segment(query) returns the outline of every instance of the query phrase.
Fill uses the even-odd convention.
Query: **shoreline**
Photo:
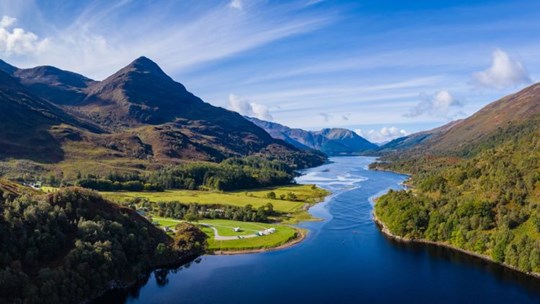
[[[197,259],[202,255],[194,254],[189,254],[179,258],[174,261],[166,262],[152,266],[150,270],[144,275],[140,275],[128,282],[124,282],[118,281],[113,280],[108,283],[108,287],[97,295],[98,296],[87,298],[80,303],[87,304],[94,303],[103,297],[110,293],[118,291],[127,291],[131,289],[136,287],[140,282],[144,281],[144,278],[149,276],[155,271],[159,269],[179,267],[183,265],[187,264]]]
[[[532,272],[525,272],[514,266],[503,263],[497,262],[490,257],[486,255],[466,250],[446,243],[427,240],[425,239],[414,239],[402,237],[397,235],[393,234],[383,222],[377,217],[374,209],[372,213],[373,220],[383,234],[387,237],[395,241],[405,243],[414,243],[419,244],[430,245],[450,249],[461,253],[470,256],[475,257],[490,263],[501,266],[506,268],[534,278],[540,279],[540,273]]]
[[[280,250],[295,246],[301,242],[306,238],[309,231],[301,228],[294,227],[297,233],[297,236],[278,246],[274,247],[253,249],[229,250],[218,250],[211,252],[205,253],[208,255],[233,255],[250,254],[267,252]]]
[[[310,230],[294,226],[301,223],[306,222],[322,222],[326,219],[311,216],[310,218],[296,222],[292,225],[287,225],[290,227],[295,229],[297,233],[297,236],[288,240],[284,243],[275,247],[261,248],[254,249],[226,250],[218,250],[206,252],[205,255],[230,255],[253,254],[280,250],[295,246],[305,240]],[[327,191],[327,194],[318,201],[314,203],[310,204],[306,211],[309,212],[309,209],[319,204],[324,203],[331,197],[333,193]]]
[[[280,250],[292,247],[300,243],[305,240],[309,232],[309,229],[300,228],[295,226],[291,226],[297,231],[297,236],[278,246],[269,248],[238,250],[223,250],[211,252],[208,251],[202,254],[190,256],[189,258],[183,258],[171,263],[166,263],[152,268],[147,275],[149,275],[157,269],[166,268],[176,268],[195,260],[200,257],[206,255],[230,255],[253,254]],[[137,286],[139,279],[134,280],[134,281],[119,285],[109,287],[96,297],[89,299],[87,303],[92,303],[110,292],[119,291],[126,291]],[[332,192],[327,192],[329,193],[319,201],[314,203],[309,206],[308,210],[317,205],[326,202],[328,198],[332,196]],[[299,221],[299,223],[313,221],[324,221],[324,219],[313,217],[304,221]]]

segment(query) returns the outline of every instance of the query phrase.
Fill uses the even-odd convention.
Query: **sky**
[[[76,72],[97,80],[102,80],[140,56],[147,56],[161,66],[165,72],[207,102],[251,116],[309,130],[333,127],[350,128],[373,142],[381,142],[419,131],[433,128],[470,115],[489,103],[538,81],[540,72],[540,1],[483,1],[439,0],[405,1],[363,0],[351,1],[310,0],[273,1],[251,0],[195,1],[168,0],[72,1],[21,1],[0,0],[0,58],[21,68],[49,65]]]

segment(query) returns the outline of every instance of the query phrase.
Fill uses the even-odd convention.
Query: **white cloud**
[[[36,54],[47,45],[47,39],[39,40],[37,35],[31,32],[28,32],[21,28],[11,28],[16,23],[17,19],[9,16],[3,16],[0,22],[0,53],[4,56],[9,56],[13,54],[18,55]]]
[[[459,109],[464,105],[458,100],[449,92],[445,90],[442,90],[432,95],[422,94],[420,96],[421,101],[414,107],[410,109],[409,113],[403,115],[406,117],[417,117],[423,115],[452,119],[463,114]]]
[[[243,1],[241,0],[233,0],[229,3],[229,7],[234,8],[232,9],[243,10]]]
[[[14,24],[16,22],[16,18],[15,18],[8,16],[3,16],[1,20],[0,21],[0,28],[7,28]]]
[[[409,135],[410,133],[403,129],[399,129],[396,127],[384,127],[379,130],[375,130],[373,129],[365,131],[361,129],[354,130],[357,134],[372,142],[377,143],[385,143],[393,139]]]
[[[18,43],[16,48],[10,47],[12,54],[16,51],[26,51],[25,56],[11,56],[4,54],[10,63],[22,67],[28,67],[45,64],[80,73],[95,79],[102,79],[141,55],[147,56],[162,66],[167,73],[186,73],[200,65],[224,58],[292,36],[313,31],[333,21],[336,14],[308,14],[298,10],[293,14],[295,8],[289,4],[269,5],[264,2],[249,3],[250,14],[235,14],[228,5],[218,6],[195,5],[185,9],[182,15],[175,14],[176,7],[165,13],[159,6],[149,6],[142,10],[134,10],[139,7],[138,1],[116,1],[113,6],[107,2],[92,2],[85,6],[78,15],[74,15],[71,20],[62,20],[58,22],[52,17],[46,19],[34,18],[31,24],[34,28],[40,27],[40,36],[46,37],[47,48],[40,48],[39,56],[30,53],[28,46],[40,46],[37,35],[25,31],[27,44]],[[29,20],[26,11],[38,16],[43,13],[36,3],[19,13],[22,20]],[[246,9],[248,3],[241,0],[228,2],[232,7]],[[5,52],[5,42],[0,42],[0,55]],[[2,24],[13,25],[12,19],[3,19]],[[4,36],[13,34],[5,28],[0,28]],[[171,6],[184,6],[177,1],[170,1]],[[21,36],[19,31],[14,33]]]
[[[230,93],[229,97],[229,101],[228,108],[233,111],[237,112],[242,115],[253,117],[260,119],[269,121],[274,120],[268,109],[265,105],[254,103],[256,102],[251,102],[236,95]]]
[[[531,79],[527,71],[522,63],[512,58],[505,52],[500,49],[495,49],[492,55],[492,64],[488,69],[473,74],[474,84],[480,87],[488,88],[503,89],[516,86],[516,85],[530,83]]]

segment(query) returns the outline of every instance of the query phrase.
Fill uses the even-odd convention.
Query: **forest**
[[[101,198],[97,193],[79,188],[63,188],[56,192],[48,195],[33,193],[14,193],[0,187],[0,204],[1,208],[0,227],[0,303],[77,303],[96,297],[111,286],[122,286],[146,275],[151,269],[202,254],[206,247],[206,235],[197,228],[188,224],[181,224],[173,238],[154,226],[131,209],[120,207]]]
[[[412,190],[392,191],[378,199],[375,209],[376,216],[385,223],[391,232],[397,235],[414,239],[425,239],[438,242],[444,242],[463,249],[486,255],[498,262],[513,266],[525,272],[540,272],[540,124],[537,119],[496,131],[485,143],[466,151],[461,151],[461,155],[438,157],[417,157],[410,160],[402,159],[384,165],[389,169],[413,173],[411,180]]]
[[[173,166],[169,166],[143,175],[110,173],[105,177],[91,176],[81,177],[76,181],[76,185],[100,191],[162,191],[166,189],[175,189],[229,191],[234,190],[266,187],[291,183],[294,177],[294,169],[285,163],[277,160],[271,160],[261,157],[252,156],[241,158],[232,158],[225,160],[220,163],[194,162]]]

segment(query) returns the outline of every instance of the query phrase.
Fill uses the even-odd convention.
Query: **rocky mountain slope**
[[[166,75],[159,66],[146,57],[140,57],[119,71],[102,81],[95,81],[78,74],[48,66],[25,69],[20,69],[0,61],[1,126],[4,131],[0,136],[0,158],[7,160],[29,160],[41,163],[53,163],[69,171],[138,170],[158,167],[165,164],[196,160],[217,162],[230,157],[253,155],[263,155],[292,162],[300,167],[316,165],[324,162],[324,156],[316,153],[302,151],[280,140],[274,139],[265,131],[236,113],[207,103],[186,90],[184,86]]]

